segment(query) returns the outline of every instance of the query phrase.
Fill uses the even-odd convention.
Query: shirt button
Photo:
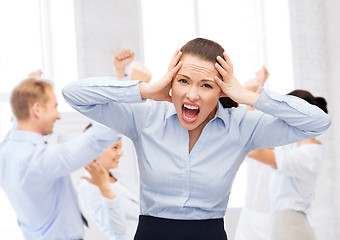
[[[131,94],[128,92],[126,92],[125,95],[128,96]]]
[[[186,197],[188,196],[188,193],[187,192],[183,192],[183,196]]]

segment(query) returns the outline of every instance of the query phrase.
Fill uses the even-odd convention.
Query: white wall
[[[135,52],[135,60],[143,61],[143,52],[142,48],[143,44],[139,0],[100,0],[100,2],[95,0],[74,0],[75,6],[76,36],[77,40],[78,70],[78,75],[80,79],[88,77],[101,76],[109,76],[113,74],[112,63],[112,54],[119,49],[128,48]]]
[[[340,216],[339,200],[340,196],[339,189],[339,180],[340,166],[338,162],[340,155],[339,147],[336,145],[339,141],[340,115],[339,107],[335,105],[339,99],[337,88],[340,84],[339,78],[340,74],[340,52],[339,48],[340,28],[340,15],[339,17],[340,3],[338,0],[302,0],[298,1],[290,0],[290,6],[292,37],[294,72],[295,87],[310,90],[313,94],[325,97],[328,102],[329,113],[332,119],[332,125],[328,131],[320,138],[327,147],[327,154],[324,159],[324,166],[317,185],[316,195],[310,220],[314,230],[319,240],[325,240],[340,239],[340,233],[338,228]]]
[[[332,160],[332,168],[334,169],[328,176],[329,183],[334,181],[334,187],[331,192],[334,192],[334,199],[335,205],[332,210],[336,216],[335,220],[336,224],[334,231],[336,231],[335,239],[340,239],[340,188],[340,149],[338,145],[340,142],[340,109],[337,104],[340,100],[339,88],[340,88],[340,13],[340,0],[324,0],[325,12],[325,25],[326,35],[327,57],[328,72],[327,75],[327,81],[329,85],[330,105],[330,113],[332,117],[332,125],[330,130],[331,134],[331,141],[330,143]]]

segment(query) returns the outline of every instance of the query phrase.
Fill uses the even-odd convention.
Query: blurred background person
[[[114,142],[109,148],[105,149],[99,157],[85,167],[88,173],[80,185],[78,191],[79,198],[85,210],[86,210],[99,226],[102,231],[108,236],[110,240],[132,240],[137,228],[139,213],[139,195],[134,194],[134,192],[127,187],[134,183],[132,176],[128,184],[123,183],[129,179],[126,178],[121,181],[111,170],[118,168],[119,160],[123,154],[121,148],[122,146],[121,135],[119,135],[118,141]]]
[[[282,240],[286,239],[295,240],[315,240],[316,238],[312,228],[308,220],[308,215],[315,192],[316,182],[322,168],[321,168],[325,154],[324,146],[317,139],[313,138],[273,149],[262,149],[251,152],[248,156],[272,167],[273,170],[269,185],[270,201],[270,208],[272,212],[273,222],[271,240]],[[310,92],[303,90],[295,90],[287,94],[301,98],[328,113],[326,100],[322,97],[314,97]]]
[[[28,78],[20,83],[13,91],[11,97],[11,106],[17,122],[16,128],[11,130],[8,136],[1,145],[0,152],[1,159],[0,164],[0,184],[8,198],[17,216],[18,224],[22,231],[25,239],[44,239],[48,240],[57,239],[82,239],[84,234],[83,226],[86,222],[82,215],[78,206],[78,201],[70,177],[70,173],[89,163],[117,138],[114,131],[98,124],[89,131],[74,139],[62,144],[46,144],[44,136],[51,134],[56,120],[60,119],[60,114],[57,108],[57,101],[50,83],[46,81],[34,78]]]

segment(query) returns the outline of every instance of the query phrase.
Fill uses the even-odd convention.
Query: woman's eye
[[[206,88],[211,88],[213,87],[209,84],[204,84],[203,86]]]
[[[178,82],[186,84],[184,83],[187,83],[187,80],[183,79],[179,79]]]

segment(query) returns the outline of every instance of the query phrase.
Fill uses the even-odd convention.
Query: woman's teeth
[[[191,105],[184,104],[184,107],[189,109],[194,110],[199,109],[199,107]]]

